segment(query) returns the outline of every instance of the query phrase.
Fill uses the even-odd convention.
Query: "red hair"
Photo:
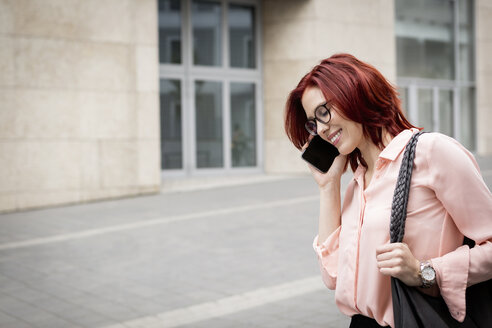
[[[401,109],[401,104],[395,87],[389,83],[377,69],[370,65],[361,61],[349,54],[336,54],[322,61],[303,77],[295,89],[291,91],[287,100],[285,112],[285,132],[296,148],[300,149],[308,140],[309,135],[304,126],[307,118],[301,102],[302,95],[308,87],[319,87],[329,105],[334,106],[341,115],[350,120],[362,124],[364,136],[369,137],[374,144],[383,149],[383,126],[394,137],[402,131],[414,127],[405,117]],[[358,148],[347,156],[352,169],[354,172],[359,163],[367,167]]]

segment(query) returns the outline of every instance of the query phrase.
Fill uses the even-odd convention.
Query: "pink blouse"
[[[467,286],[492,278],[492,195],[481,177],[478,166],[472,154],[455,140],[439,133],[426,133],[420,136],[417,146],[407,212],[406,227],[403,242],[407,244],[415,257],[420,260],[430,259],[436,272],[438,286],[452,316],[459,321],[463,321],[466,313],[465,292]],[[342,207],[341,226],[319,245],[317,236],[312,244],[318,256],[323,281],[329,289],[335,289],[335,299],[340,311],[349,316],[360,314],[374,318],[381,326],[394,325],[390,281],[390,277],[380,274],[376,263],[376,247],[389,242],[390,213],[394,189],[405,147],[415,129],[403,131],[392,140],[380,154],[375,167],[375,172],[369,186],[364,190],[365,167],[359,166],[347,188]],[[477,245],[472,249],[462,245],[464,235],[475,241]]]

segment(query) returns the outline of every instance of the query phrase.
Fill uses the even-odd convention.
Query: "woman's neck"
[[[364,144],[359,146],[359,149],[361,152],[362,157],[365,161],[367,165],[367,172],[373,172],[374,167],[377,160],[382,150],[376,145],[368,138],[366,138]],[[393,138],[385,129],[383,129],[382,136],[383,144],[385,148]]]

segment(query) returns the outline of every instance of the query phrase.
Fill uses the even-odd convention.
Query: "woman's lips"
[[[342,129],[339,129],[339,130],[333,133],[328,136],[328,140],[334,145],[335,145],[339,142],[341,134]]]

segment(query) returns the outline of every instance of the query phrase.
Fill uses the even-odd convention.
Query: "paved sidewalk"
[[[260,180],[253,183],[192,191],[166,192],[158,195],[0,215],[0,328],[45,327],[112,327],[347,327],[348,319],[339,313],[334,303],[332,292],[326,289],[319,276],[318,265],[311,244],[317,229],[318,195],[316,186],[310,176]]]
[[[194,327],[209,328],[232,327],[348,327],[349,319],[340,314],[334,303],[334,295],[321,282],[316,257],[310,245],[317,230],[318,190],[310,176],[284,177],[257,179],[247,184],[218,187],[193,191],[182,187],[180,192],[167,191],[158,195],[0,215],[0,328],[44,327],[49,328],[93,327],[110,328],[137,327]],[[489,189],[492,181],[492,159],[478,159]],[[344,175],[344,186],[350,177]]]

